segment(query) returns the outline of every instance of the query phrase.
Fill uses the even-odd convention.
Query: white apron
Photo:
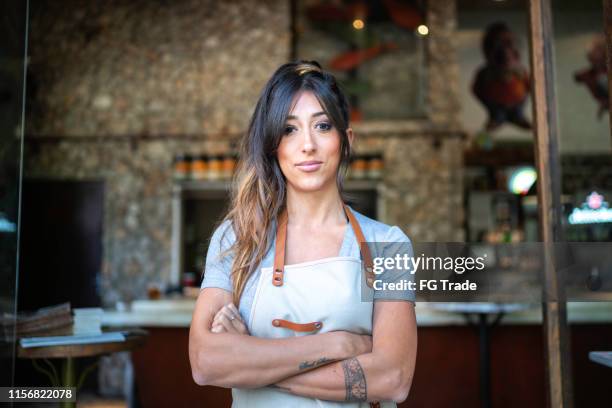
[[[337,330],[344,330],[359,334],[372,334],[372,324],[373,302],[361,300],[362,286],[362,267],[360,258],[339,256],[284,266],[284,258],[287,216],[285,211],[279,219],[277,231],[274,263],[274,267],[262,268],[251,311],[249,329],[251,335],[264,338],[281,338],[321,333]],[[233,408],[288,407],[308,408],[313,407],[397,407],[394,402],[369,403],[329,401],[296,396],[272,387],[264,387],[255,389],[232,388]],[[372,266],[371,257],[365,239],[357,221],[348,206],[344,205],[345,212],[359,242],[365,264]],[[368,283],[372,277],[371,269],[367,269]],[[372,288],[363,285],[366,291]]]

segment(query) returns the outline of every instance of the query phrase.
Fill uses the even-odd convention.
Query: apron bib
[[[287,215],[285,211],[279,220],[276,239],[274,266],[262,268],[251,310],[248,329],[252,336],[267,338],[282,338],[343,330],[359,334],[372,334],[372,324],[373,302],[362,301],[361,296],[362,290],[373,290],[363,285],[367,289],[362,289],[362,264],[359,258],[342,256],[332,257],[290,265],[284,265],[284,259]],[[302,408],[327,407],[397,407],[393,402],[374,403],[329,401],[292,395],[272,387],[264,387],[255,389],[232,388],[233,408],[294,407]],[[371,259],[361,228],[348,206],[344,205],[345,212],[358,239],[365,265],[372,266]],[[366,275],[369,282],[371,278],[371,269],[366,268]]]

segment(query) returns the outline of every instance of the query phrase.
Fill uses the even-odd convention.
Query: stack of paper
[[[73,308],[74,317],[73,334],[76,335],[95,335],[101,333],[101,326],[103,313],[103,309],[99,308]]]
[[[61,336],[33,337],[20,339],[20,344],[22,348],[64,345],[87,344],[105,343],[114,342],[122,342],[126,340],[123,332],[107,332],[95,335],[83,335]]]
[[[19,338],[46,335],[67,335],[72,333],[72,327],[73,321],[70,303],[66,302],[58,305],[50,306],[41,308],[35,311],[26,311],[20,312],[17,316],[10,314],[5,314],[0,317],[0,337],[9,342],[15,335]]]

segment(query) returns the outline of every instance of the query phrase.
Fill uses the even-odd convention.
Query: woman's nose
[[[316,150],[316,144],[313,136],[310,130],[306,130],[304,133],[303,140],[303,149],[302,147],[303,152],[310,152]]]

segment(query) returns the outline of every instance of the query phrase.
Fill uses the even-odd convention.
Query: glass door
[[[28,1],[14,0],[0,1],[0,176],[0,283],[0,360],[0,386],[13,386],[15,351],[15,337],[16,287],[19,256],[18,252],[22,164],[24,117],[25,69],[27,49]]]

